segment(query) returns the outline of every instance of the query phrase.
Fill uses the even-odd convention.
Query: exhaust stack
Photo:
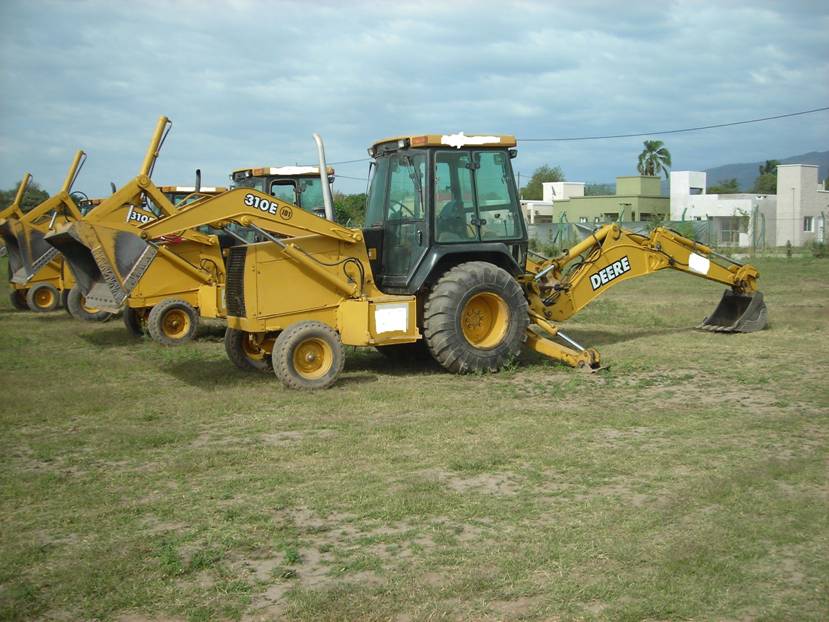
[[[319,134],[315,133],[312,135],[317,145],[319,160],[319,168],[322,187],[323,197],[326,219],[333,222],[334,218],[333,200],[329,183],[323,141]]]

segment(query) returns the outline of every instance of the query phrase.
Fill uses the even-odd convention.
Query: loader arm
[[[336,239],[351,244],[362,241],[362,233],[317,216],[285,201],[251,188],[235,188],[215,197],[205,198],[190,204],[171,215],[143,225],[140,229],[142,238],[150,240],[179,233],[205,225],[222,228],[231,221],[246,227],[252,225],[278,235],[292,238],[307,235],[318,235]]]
[[[535,350],[572,366],[597,368],[601,365],[598,351],[584,348],[564,335],[555,323],[567,320],[617,283],[666,269],[672,269],[729,286],[714,314],[705,319],[700,328],[720,332],[752,332],[766,327],[767,316],[761,293],[757,289],[758,271],[751,265],[739,263],[715,252],[711,248],[684,237],[669,229],[658,227],[647,236],[622,229],[617,223],[603,227],[581,242],[558,257],[541,262],[528,263],[528,273],[522,279],[529,302],[531,321],[528,343]],[[562,337],[568,343],[568,347],[552,341],[546,335]]]
[[[22,201],[31,179],[30,173],[26,172],[18,187],[14,200],[9,206],[0,212],[0,220],[13,217],[18,218],[22,218],[24,215],[21,206]]]

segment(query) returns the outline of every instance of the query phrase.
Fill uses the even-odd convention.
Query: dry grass
[[[0,456],[0,618],[68,620],[262,619],[723,620],[825,620],[827,608],[827,438],[829,339],[829,260],[765,260],[758,264],[773,326],[760,334],[729,336],[691,330],[718,301],[720,288],[683,275],[663,274],[617,287],[578,317],[567,333],[601,350],[611,369],[589,376],[530,357],[513,370],[495,375],[455,377],[433,367],[395,367],[369,350],[350,354],[342,380],[330,391],[309,394],[285,391],[272,376],[239,373],[224,357],[220,330],[208,330],[199,341],[175,350],[131,339],[118,321],[100,325],[78,324],[62,312],[43,316],[0,308]]]

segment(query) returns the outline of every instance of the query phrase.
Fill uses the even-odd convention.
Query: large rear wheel
[[[226,352],[229,358],[237,368],[247,371],[253,370],[266,372],[271,370],[271,355],[265,349],[265,343],[254,334],[231,328],[227,328],[225,333],[224,342]]]
[[[92,321],[103,322],[109,320],[113,314],[111,313],[86,304],[85,298],[79,286],[75,285],[70,291],[66,300],[66,305],[71,315],[77,319],[83,321]]]
[[[198,312],[189,304],[183,300],[169,299],[161,302],[153,307],[148,316],[147,325],[150,336],[159,343],[170,346],[180,345],[190,341],[195,336],[198,326]]]
[[[424,308],[424,337],[433,357],[447,370],[457,373],[481,371],[496,371],[519,355],[529,325],[528,304],[521,287],[515,279],[501,267],[485,262],[475,261],[461,264],[451,269],[440,278],[427,298]]]
[[[287,387],[295,389],[322,389],[330,387],[336,380],[344,365],[344,350],[337,332],[327,325],[317,321],[302,321],[291,325],[279,335],[275,341],[272,358],[273,367],[277,376]]]
[[[60,304],[60,293],[55,287],[47,283],[41,283],[33,285],[28,291],[26,299],[29,309],[35,312],[42,313],[54,311]]]

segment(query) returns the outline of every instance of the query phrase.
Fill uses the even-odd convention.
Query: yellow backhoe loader
[[[9,281],[11,286],[10,301],[17,310],[30,309],[37,312],[48,312],[66,304],[69,291],[74,284],[72,275],[55,249],[45,242],[44,236],[51,230],[81,217],[81,211],[76,202],[72,188],[86,158],[86,154],[79,150],[75,155],[60,191],[25,213],[18,208],[30,178],[28,172],[19,187],[15,203],[3,213],[0,219],[0,233],[8,253]]]
[[[177,345],[187,342],[195,335],[200,318],[223,318],[225,314],[226,251],[233,246],[256,238],[239,226],[227,226],[220,212],[203,218],[198,227],[180,229],[156,238],[152,233],[162,221],[176,214],[179,209],[197,209],[225,189],[205,192],[197,186],[193,192],[175,205],[166,195],[165,188],[156,187],[150,179],[151,169],[170,124],[166,117],[161,117],[152,139],[139,176],[97,207],[83,220],[72,224],[49,236],[48,241],[63,252],[69,261],[85,299],[104,311],[115,312],[123,306],[125,326],[136,336],[148,332],[153,339],[165,345]],[[326,175],[320,176],[318,167],[281,167],[237,170],[231,176],[235,183],[245,188],[258,187],[296,200],[310,210],[320,209],[334,215],[327,181],[334,171],[325,166]],[[156,218],[143,217],[136,225],[155,242],[151,247],[134,235],[130,216],[123,222],[102,222],[95,217],[117,207],[128,197],[133,204],[146,205],[156,213]],[[327,195],[323,196],[320,183],[324,177]]]
[[[256,232],[266,241],[235,246],[228,250],[226,351],[239,368],[265,368],[269,359],[277,376],[290,388],[325,388],[334,383],[344,364],[343,345],[372,346],[388,354],[411,356],[426,351],[446,369],[458,373],[499,369],[512,360],[524,345],[572,367],[600,368],[600,355],[565,336],[557,326],[618,282],[670,267],[730,287],[715,313],[702,323],[709,329],[749,333],[767,324],[766,308],[757,289],[758,270],[735,262],[670,230],[658,228],[647,236],[631,233],[614,224],[603,227],[561,257],[528,259],[526,231],[510,164],[517,144],[513,136],[466,136],[462,134],[409,136],[378,141],[369,151],[375,162],[367,203],[366,226],[363,230],[345,228],[253,188],[237,188],[185,208],[144,228],[129,242],[129,255],[112,248],[117,270],[107,282],[114,293],[148,254],[158,253],[160,239],[204,225],[234,222]]]

